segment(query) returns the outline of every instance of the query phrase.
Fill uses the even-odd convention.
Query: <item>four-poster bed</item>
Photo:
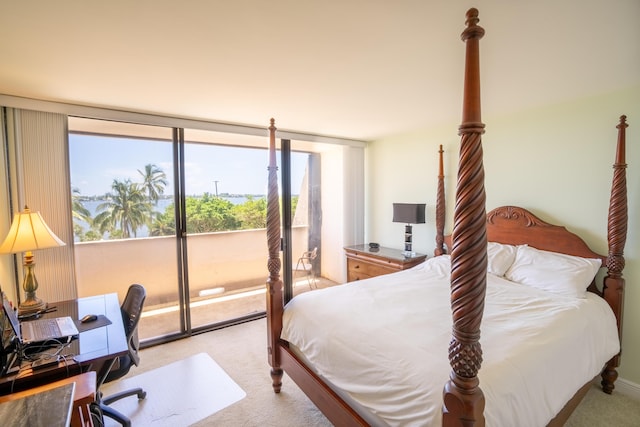
[[[452,236],[444,236],[444,200],[442,180],[442,148],[438,189],[436,257],[410,270],[299,295],[285,306],[280,271],[280,222],[274,124],[271,120],[267,228],[269,250],[267,292],[268,354],[274,391],[280,392],[285,371],[335,425],[485,425],[485,418],[493,425],[562,425],[587,391],[593,377],[601,373],[603,390],[611,394],[619,360],[619,340],[622,317],[624,252],[627,218],[625,163],[625,118],[621,116],[608,219],[608,257],[593,252],[580,237],[559,226],[548,224],[523,208],[508,206],[485,212],[481,135],[485,129],[480,117],[479,60],[479,41],[485,31],[478,25],[477,9],[469,9],[462,38],[466,45],[464,97],[459,165]],[[601,265],[608,269],[601,290],[595,286],[594,276]],[[571,357],[572,351],[582,351],[579,358]]]

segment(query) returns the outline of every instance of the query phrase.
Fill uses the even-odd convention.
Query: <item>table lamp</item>
[[[0,246],[0,253],[3,254],[25,252],[24,257],[24,275],[23,288],[25,292],[25,300],[19,304],[19,313],[26,314],[40,311],[46,307],[46,303],[36,297],[36,292],[38,285],[34,270],[35,266],[34,257],[32,251],[36,250],[62,246],[66,245],[50,229],[46,224],[39,212],[31,212],[26,205],[25,210],[14,215],[13,221],[8,234],[4,241]]]
[[[412,249],[412,224],[418,224],[425,223],[425,212],[426,204],[393,203],[393,222],[405,223],[405,238],[403,255],[406,257],[413,257],[417,254]]]

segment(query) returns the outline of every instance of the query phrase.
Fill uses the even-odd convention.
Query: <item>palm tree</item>
[[[82,203],[80,199],[80,190],[76,187],[72,187],[72,214],[73,218],[78,220],[83,221],[90,225],[92,222],[91,213]]]
[[[160,197],[164,192],[165,187],[167,184],[166,175],[164,171],[154,164],[146,164],[144,171],[138,170],[143,179],[141,186],[143,191],[146,191],[148,198],[155,206]],[[150,225],[153,223],[154,215],[158,214],[150,207],[148,214],[149,216],[148,220]]]
[[[165,172],[155,164],[147,164],[145,167],[144,172],[138,169],[138,171],[143,178],[142,188],[147,194],[150,200],[155,203],[159,200],[160,196],[164,194],[165,187],[168,183]]]
[[[72,187],[72,217],[74,221],[73,225],[74,233],[81,241],[84,240],[84,236],[83,227],[79,224],[75,222],[75,220],[81,221],[87,223],[91,228],[93,223],[93,219],[91,216],[91,212],[85,207],[80,199],[81,196],[80,191],[77,187]]]
[[[112,187],[113,192],[105,194],[107,201],[97,206],[98,215],[94,218],[94,223],[99,227],[100,233],[108,232],[119,237],[126,238],[137,235],[137,230],[142,226],[148,223],[146,214],[151,211],[151,203],[138,183],[132,183],[130,179],[123,181],[113,180]]]

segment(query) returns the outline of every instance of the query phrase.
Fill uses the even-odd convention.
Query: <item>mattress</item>
[[[452,325],[450,303],[450,256],[440,256],[405,271],[298,295],[287,304],[284,312],[282,337],[302,353],[312,369],[370,419],[381,420],[391,426],[441,426],[442,391],[450,372],[448,353]],[[540,426],[548,423],[580,387],[597,375],[609,359],[620,351],[615,316],[606,301],[589,293],[586,298],[575,298],[558,295],[488,274],[485,307],[481,328],[481,343],[483,350],[483,364],[478,376],[485,398],[485,417],[487,426]]]

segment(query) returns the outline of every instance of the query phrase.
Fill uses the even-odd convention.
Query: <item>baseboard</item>
[[[625,395],[635,399],[640,400],[640,385],[624,379],[618,378],[615,383],[615,388],[614,392],[618,392]]]

